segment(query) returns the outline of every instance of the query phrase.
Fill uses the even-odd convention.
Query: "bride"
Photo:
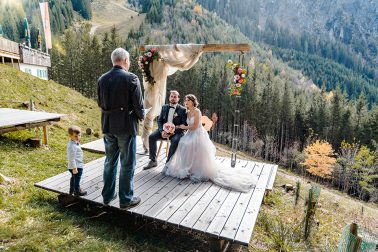
[[[198,104],[198,100],[194,95],[190,94],[185,96],[185,105],[188,109],[187,116],[187,122],[188,126],[181,125],[175,127],[189,131],[181,138],[176,151],[172,157],[167,163],[163,171],[166,175],[182,179],[185,178],[189,178],[194,181],[205,181],[210,180],[219,185],[242,192],[248,192],[257,183],[250,173],[243,169],[232,168],[224,164],[218,162],[215,158],[216,149],[207,132],[202,125],[201,118],[201,111],[197,108]]]

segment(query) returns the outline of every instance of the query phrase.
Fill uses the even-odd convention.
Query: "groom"
[[[178,125],[186,124],[186,120],[187,118],[186,113],[186,109],[178,103],[179,101],[179,93],[175,90],[170,91],[169,102],[171,103],[162,106],[162,109],[157,121],[158,125],[158,129],[152,133],[149,137],[149,155],[150,161],[144,169],[149,169],[158,166],[156,155],[157,145],[157,140],[169,138],[167,134],[163,129],[163,125],[168,122]],[[176,128],[174,134],[169,136],[170,146],[167,161],[168,162],[174,153],[182,136],[184,135],[184,130]]]

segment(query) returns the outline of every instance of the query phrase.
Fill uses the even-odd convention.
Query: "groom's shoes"
[[[144,167],[144,170],[147,170],[152,168],[157,167],[158,164],[157,161],[155,161],[149,160],[151,161],[147,164],[148,165]]]

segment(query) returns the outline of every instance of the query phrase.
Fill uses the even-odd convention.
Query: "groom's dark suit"
[[[155,162],[156,160],[157,141],[162,139],[163,125],[168,122],[168,117],[170,108],[170,104],[164,104],[162,109],[157,121],[158,125],[158,129],[152,133],[149,137],[149,156],[151,160]],[[182,124],[186,125],[186,120],[187,118],[186,114],[186,110],[182,105],[177,104],[173,117],[172,123],[175,125],[182,125]],[[174,153],[175,152],[181,137],[184,135],[184,131],[181,129],[176,129],[175,134],[170,137],[170,146],[167,161],[171,158]]]

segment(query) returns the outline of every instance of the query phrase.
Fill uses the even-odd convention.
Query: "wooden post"
[[[350,248],[349,246],[348,251],[354,252],[358,252],[360,246],[362,242],[362,238],[359,236],[358,235],[358,225],[355,223],[351,223],[350,228],[350,233],[356,237],[356,241],[353,245],[353,242],[350,243]]]
[[[2,59],[2,64],[5,64],[5,60],[3,56]]]
[[[14,68],[14,65],[13,58],[11,58],[12,68]]]
[[[353,249],[353,252],[358,252],[359,250],[359,248],[362,242],[362,238],[359,236],[356,237],[357,239]]]
[[[170,143],[169,138],[165,141],[167,141],[166,150],[166,157],[168,157],[169,149],[170,145],[169,147]]]
[[[163,139],[161,139],[160,143],[157,154],[157,157],[160,155],[161,147],[162,149]]]
[[[356,223],[351,223],[350,228],[351,235],[352,234],[354,235],[357,236],[357,231],[358,227]]]
[[[43,126],[43,132],[44,136],[43,137],[43,141],[44,145],[48,145],[48,137],[47,126],[45,126],[47,125]]]

